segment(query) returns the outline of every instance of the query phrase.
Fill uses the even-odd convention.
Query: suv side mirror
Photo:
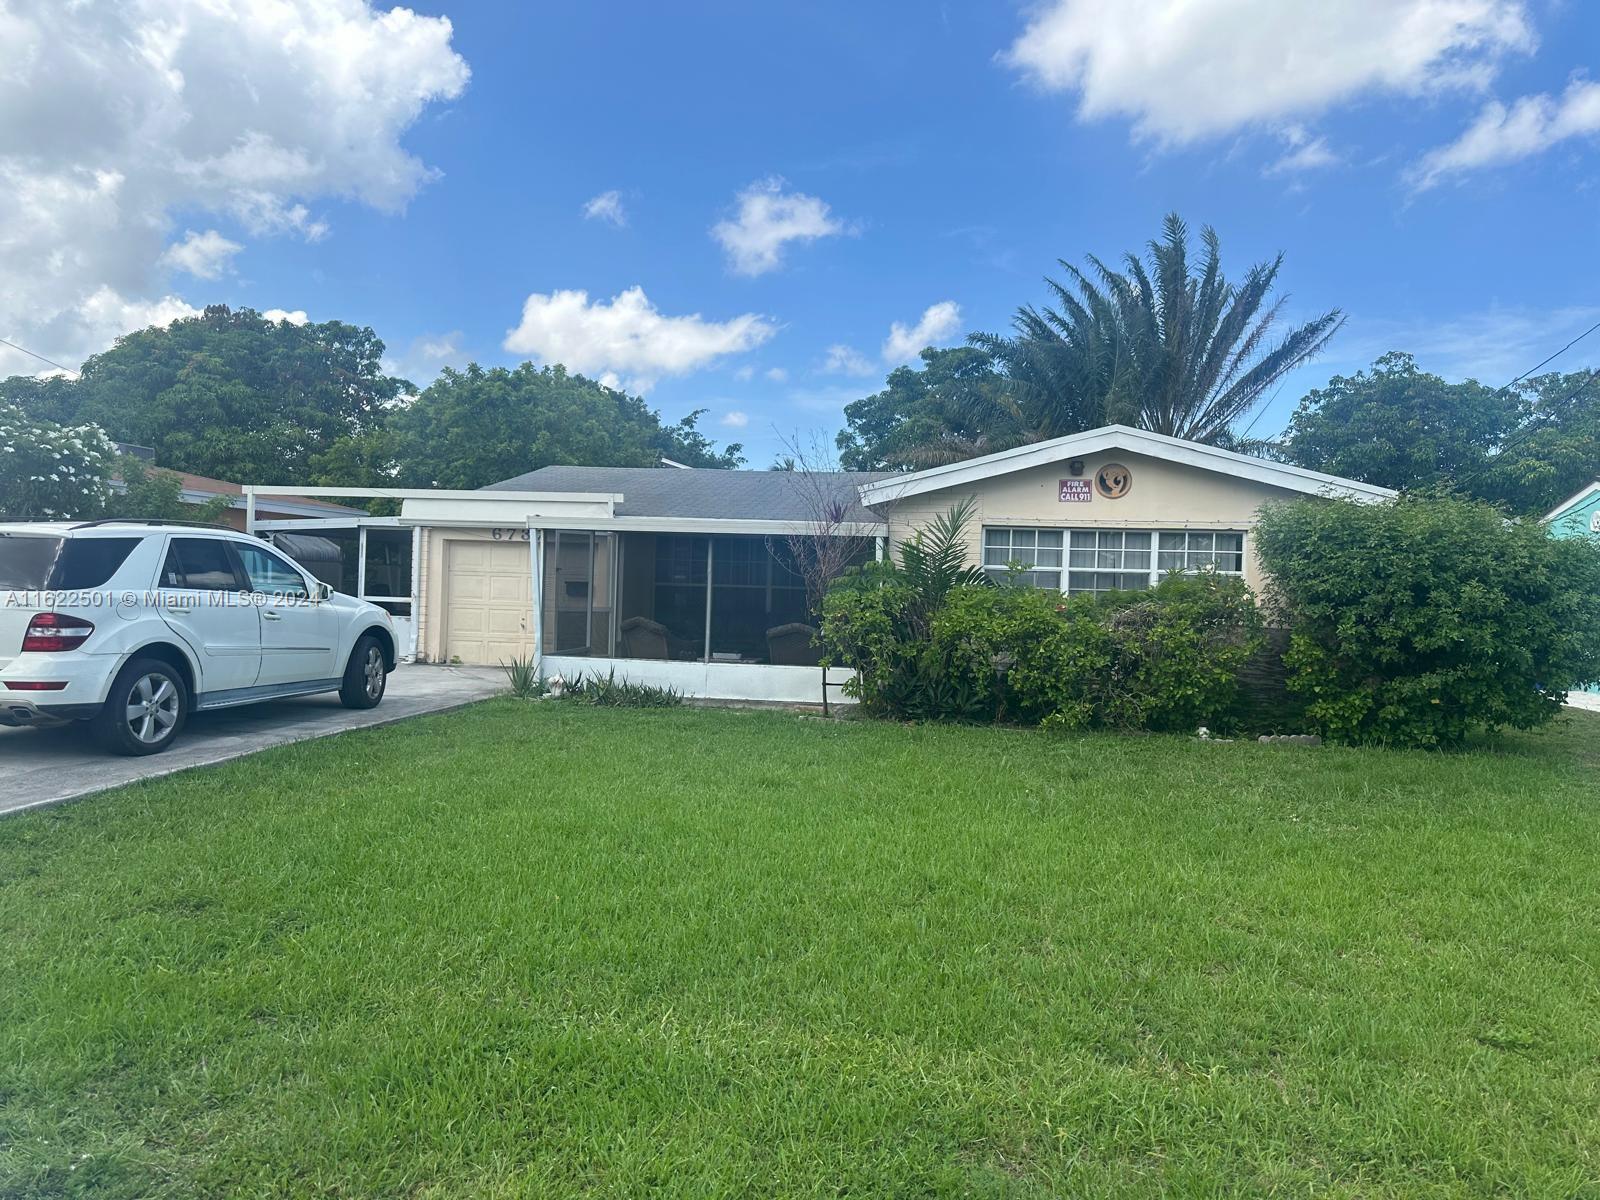
[[[324,581],[311,580],[312,599],[317,602],[327,601],[333,593],[331,586]]]

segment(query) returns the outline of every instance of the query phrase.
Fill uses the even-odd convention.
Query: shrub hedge
[[[899,561],[872,564],[838,581],[823,603],[822,638],[829,662],[857,668],[853,690],[868,714],[901,718],[1006,721],[1070,729],[1313,731],[1342,742],[1424,747],[1457,745],[1476,729],[1534,726],[1556,715],[1568,689],[1600,679],[1600,541],[1554,540],[1538,525],[1513,521],[1487,505],[1446,497],[1411,497],[1376,505],[1311,498],[1265,507],[1253,539],[1271,583],[1261,611],[1240,579],[1203,574],[1170,576],[1151,590],[1076,597],[990,580],[964,562],[967,508],[951,511],[901,549]]]
[[[1568,689],[1600,676],[1600,548],[1582,540],[1556,541],[1538,524],[1510,520],[1492,506],[1445,496],[1369,504],[1307,500],[1271,505],[1262,512],[1255,543],[1271,582],[1267,602],[1292,631],[1288,653],[1289,687],[1304,700],[1308,725],[1326,736],[1346,742],[1427,747],[1459,745],[1472,731],[1505,726],[1527,729],[1555,717]]]

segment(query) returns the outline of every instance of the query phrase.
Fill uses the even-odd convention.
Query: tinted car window
[[[63,541],[60,537],[0,535],[0,587],[23,590],[42,590],[47,587],[52,569]]]
[[[102,586],[114,575],[139,543],[139,538],[80,537],[67,540],[56,562],[49,586],[53,590],[90,589]]]
[[[278,556],[258,547],[238,543],[235,548],[239,555],[254,591],[272,595],[307,597],[308,593],[302,574]]]
[[[162,587],[208,591],[242,591],[226,541],[217,539],[199,538],[177,538],[172,541],[162,573]]]

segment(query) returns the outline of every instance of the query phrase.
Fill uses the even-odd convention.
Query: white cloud
[[[543,363],[561,363],[574,372],[597,376],[609,386],[627,386],[642,393],[662,376],[687,374],[727,355],[746,351],[770,339],[776,327],[758,314],[746,313],[723,322],[706,321],[699,315],[663,316],[637,285],[606,301],[591,302],[585,290],[566,290],[528,295],[519,325],[508,332],[503,344],[508,351],[533,355]]]
[[[264,310],[261,314],[264,319],[275,322],[284,323],[295,326],[305,325],[308,321],[308,313],[304,310],[286,310],[278,308]]]
[[[782,178],[772,177],[752,184],[739,194],[737,218],[716,223],[711,233],[728,255],[730,267],[737,274],[755,276],[770,272],[782,265],[784,249],[789,242],[806,242],[847,232],[847,226],[832,215],[829,206],[819,198],[796,192],[785,192]]]
[[[231,259],[244,247],[212,229],[202,233],[188,230],[183,241],[170,245],[163,256],[163,263],[200,279],[215,280],[231,269]]]
[[[609,190],[594,196],[583,205],[583,214],[586,219],[605,221],[617,227],[625,227],[628,222],[627,214],[618,190]]]
[[[845,344],[833,344],[827,348],[822,369],[825,373],[861,376],[873,376],[879,372],[875,363],[857,350]]]
[[[955,302],[947,300],[928,307],[916,325],[909,327],[899,322],[894,322],[882,348],[884,362],[898,364],[915,360],[923,348],[943,342],[960,327],[960,307]]]
[[[789,375],[787,370],[781,367],[772,367],[765,371],[764,375],[767,380],[780,383],[787,381]]]
[[[207,214],[231,220],[252,237],[287,233],[314,240],[329,230],[312,206],[338,196],[397,212],[433,174],[399,142],[429,103],[458,96],[467,81],[467,66],[451,48],[451,23],[401,8],[378,12],[365,0],[147,0],[64,4],[54,0],[9,0],[0,7],[0,113],[0,211],[7,213],[0,243],[0,334],[56,359],[78,361],[151,312],[170,312],[184,300],[164,293],[165,274],[172,266],[205,279],[222,274],[239,238],[210,227],[171,246],[175,214]],[[4,350],[0,373],[28,366],[22,358]]]
[[[83,299],[73,313],[75,327],[82,330],[98,348],[106,348],[118,337],[127,332],[153,326],[166,326],[178,319],[200,316],[202,311],[173,294],[150,300],[129,300],[109,286],[102,286]]]
[[[752,365],[746,364],[737,368],[733,373],[735,379],[742,382],[748,382],[754,378],[755,369]]]
[[[744,412],[735,410],[727,413],[721,418],[721,425],[732,428],[744,428],[748,426],[750,417]]]
[[[1292,124],[1278,131],[1286,146],[1285,154],[1263,169],[1263,174],[1269,176],[1298,173],[1338,165],[1341,160],[1331,149],[1324,137],[1311,135],[1302,125]]]
[[[1456,141],[1427,153],[1411,178],[1418,188],[1428,188],[1447,175],[1514,162],[1539,153],[1571,138],[1600,135],[1600,83],[1577,79],[1558,97],[1544,94],[1521,97],[1509,106],[1498,102],[1488,104],[1473,123]]]
[[[1075,91],[1082,120],[1121,116],[1133,120],[1136,135],[1166,143],[1188,142],[1254,125],[1314,115],[1367,92],[1414,95],[1454,88],[1481,89],[1492,79],[1501,56],[1533,49],[1535,38],[1524,0],[1338,0],[1334,3],[1295,3],[1282,0],[1049,0],[1002,58],[1045,91]]]
[[[881,347],[881,361],[883,366],[893,367],[916,360],[923,349],[948,340],[960,328],[961,310],[957,302],[946,300],[929,306],[915,325],[909,326],[902,322],[892,322],[888,335]],[[867,377],[879,375],[881,368],[880,364],[848,344],[836,343],[827,348],[821,370],[825,373]]]
[[[460,330],[443,333],[425,333],[413,339],[399,352],[385,357],[381,365],[385,373],[403,378],[421,387],[433,381],[444,367],[461,363],[467,356],[462,347],[463,335]]]

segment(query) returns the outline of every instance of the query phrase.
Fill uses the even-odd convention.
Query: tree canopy
[[[407,485],[476,488],[552,464],[653,466],[664,456],[687,466],[734,467],[743,462],[738,444],[719,452],[696,429],[699,411],[668,426],[640,399],[555,367],[537,368],[527,362],[515,368],[484,368],[475,363],[460,371],[447,368],[434,383],[398,412],[393,426],[401,478]]]
[[[220,478],[306,483],[317,482],[312,463],[342,439],[358,437],[384,425],[388,409],[410,386],[380,369],[384,344],[371,329],[333,321],[298,325],[269,319],[252,310],[215,305],[198,316],[124,335],[111,349],[87,359],[78,379],[30,387],[33,381],[6,381],[4,394],[55,420],[98,424],[114,440],[153,448],[159,465]]]
[[[1234,423],[1255,409],[1275,383],[1319,353],[1344,321],[1336,308],[1278,335],[1284,299],[1274,296],[1283,256],[1250,267],[1237,283],[1223,274],[1219,238],[1209,226],[1202,231],[1200,261],[1191,259],[1189,227],[1171,213],[1160,238],[1149,243],[1146,258],[1127,253],[1118,270],[1090,255],[1086,271],[1060,259],[1067,281],[1047,280],[1051,304],[1018,308],[1010,335],[974,334],[969,341],[983,356],[948,361],[924,357],[924,371],[896,370],[884,391],[846,407],[848,427],[839,444],[851,462],[883,466],[927,466],[1118,422],[1209,444],[1232,440]]]
[[[922,367],[901,366],[889,374],[884,390],[845,406],[847,428],[836,437],[842,467],[853,470],[911,470],[954,458],[969,457],[1025,440],[1016,422],[1007,420],[1009,381],[998,369],[990,352],[977,347],[922,350]]]
[[[114,447],[99,429],[93,426],[67,427],[0,400],[0,517],[18,520],[89,517],[98,516],[110,493],[110,479],[115,459]]]
[[[1524,515],[1539,515],[1600,474],[1600,383],[1593,372],[1549,373],[1496,390],[1470,379],[1456,384],[1420,369],[1412,355],[1391,351],[1354,376],[1338,376],[1304,396],[1292,417],[1281,451],[1298,465],[1398,489],[1449,488]]]
[[[472,488],[549,464],[647,465],[666,457],[690,466],[733,467],[744,461],[738,444],[719,450],[697,427],[700,411],[669,425],[642,400],[555,367],[480,368],[446,372],[418,397],[410,383],[383,371],[384,344],[372,329],[334,321],[297,325],[217,304],[201,315],[123,336],[112,348],[87,360],[77,379],[14,377],[0,382],[0,402],[10,402],[33,419],[78,426],[94,423],[115,441],[150,447],[159,466],[236,481],[364,486],[438,482]]]

